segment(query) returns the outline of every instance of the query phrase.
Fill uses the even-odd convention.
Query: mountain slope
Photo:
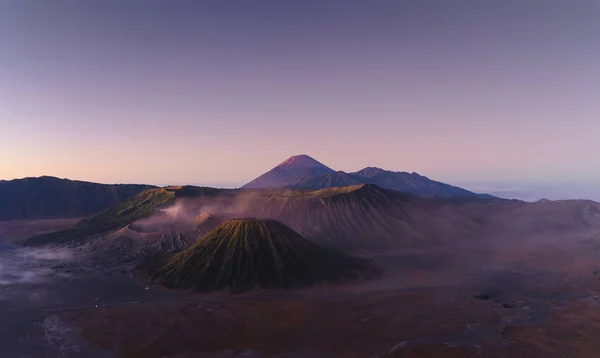
[[[133,196],[150,187],[145,185],[111,184],[102,184],[70,180],[44,176],[45,177],[17,179],[8,181],[0,181],[0,220],[80,217],[96,213],[115,205]]]
[[[266,173],[260,176],[242,187],[244,189],[279,189],[283,188],[300,189],[316,189],[365,184],[374,184],[382,188],[404,192],[424,197],[467,197],[494,198],[490,195],[474,193],[465,189],[432,180],[416,173],[398,172],[389,171],[373,167],[368,167],[353,173],[348,173],[341,171],[335,171],[310,157],[305,155],[291,157]]]
[[[347,173],[340,171],[328,174],[307,178],[297,183],[287,186],[287,188],[304,188],[317,189],[346,186],[350,185],[373,184],[385,189],[389,189],[407,193],[423,197],[473,197],[490,198],[494,197],[486,194],[477,194],[461,188],[438,182],[429,179],[416,173],[398,172],[387,171],[377,168],[369,167],[360,171],[352,173]]]
[[[311,177],[301,181],[292,185],[287,186],[286,188],[298,188],[296,189],[304,188],[317,189],[349,186],[365,184],[368,182],[363,179],[341,171],[333,173]]]
[[[259,218],[270,218],[278,220],[287,225],[308,239],[322,246],[349,251],[382,250],[406,247],[422,247],[438,243],[442,240],[452,240],[462,238],[472,234],[481,226],[470,218],[462,218],[450,212],[442,218],[436,212],[439,203],[445,203],[446,199],[424,199],[416,196],[382,188],[371,184],[335,188],[325,188],[317,190],[303,189],[264,190],[257,193],[257,197],[248,206],[248,215]],[[482,200],[468,198],[464,200]]]
[[[253,180],[242,187],[244,189],[279,188],[290,186],[312,177],[327,174],[334,173],[334,170],[306,155],[297,155],[289,158],[266,173]]]
[[[416,173],[400,172],[389,171],[373,167],[368,167],[356,172],[350,174],[351,176],[367,183],[374,184],[384,188],[405,192],[424,197],[473,197],[492,198],[493,196],[486,194],[479,194],[471,192],[465,189],[432,180]]]
[[[40,245],[66,243],[77,240],[83,240],[91,236],[101,234],[120,229],[140,219],[145,218],[154,214],[157,208],[173,201],[177,198],[211,197],[219,195],[226,195],[233,191],[202,187],[182,186],[184,187],[175,187],[155,188],[146,190],[131,198],[115,206],[80,221],[71,229],[49,233],[32,237],[24,241],[25,245]]]
[[[82,220],[76,224],[74,228],[53,232],[32,237],[25,240],[24,244],[28,246],[50,244],[58,244],[67,243],[76,240],[82,240],[88,237],[118,229],[137,220],[150,215],[154,212],[155,208],[165,203],[174,198],[174,192],[161,188],[147,190],[115,206],[100,213]]]
[[[163,267],[153,272],[152,276],[169,287],[182,288],[193,288],[200,291],[211,291],[229,288],[234,292],[240,292],[259,287],[264,289],[287,288],[300,284],[304,285],[324,281],[333,281],[353,274],[354,271],[360,269],[363,262],[346,256],[340,253],[324,249],[312,243],[280,222],[273,220],[235,219],[222,224],[194,245],[170,258]]]

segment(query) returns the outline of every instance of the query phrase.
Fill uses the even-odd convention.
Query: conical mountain
[[[326,174],[335,173],[335,171],[307,155],[297,155],[289,158],[266,173],[246,184],[241,188],[248,189],[279,188],[292,186],[309,178]]]
[[[232,292],[240,292],[257,288],[271,289],[276,288],[287,288],[297,285],[304,285],[324,281],[334,281],[348,276],[352,276],[365,265],[364,261],[350,257],[340,253],[322,248],[305,239],[299,234],[276,220],[234,219],[221,225],[195,244],[167,260],[152,276],[168,287],[179,288],[193,288],[199,291],[211,291],[229,288]]]

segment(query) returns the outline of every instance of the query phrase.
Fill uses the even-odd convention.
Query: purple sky
[[[408,1],[296,0],[250,1],[151,1],[5,0],[0,3],[0,179],[45,175],[104,182],[185,183],[231,186],[247,182],[293,154],[306,153],[336,169],[350,171],[369,166],[417,172],[446,182],[599,182],[600,173],[600,0]]]

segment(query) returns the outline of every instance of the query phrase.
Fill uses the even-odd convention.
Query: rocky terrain
[[[127,275],[120,274],[117,268],[99,270],[105,278],[103,289],[120,287],[119,292],[132,292],[132,297],[115,302],[121,294],[114,293],[86,307],[67,309],[53,313],[100,350],[114,350],[124,357],[279,357],[296,355],[307,357],[418,357],[423,356],[456,357],[594,357],[593,320],[578,319],[594,312],[600,283],[594,272],[598,266],[599,252],[590,248],[590,240],[596,228],[535,235],[525,238],[507,236],[502,242],[490,237],[435,246],[369,254],[384,270],[385,276],[377,280],[324,284],[292,290],[252,291],[236,295],[223,292],[204,294],[181,291],[172,292],[153,286],[146,290],[125,289]],[[88,277],[71,283],[71,288],[98,279],[83,265],[73,277]]]
[[[594,321],[579,322],[574,318],[594,314],[599,288],[599,266],[600,204],[584,200],[524,202],[489,198],[425,198],[365,184],[338,188],[217,190],[212,188],[178,187],[150,189],[105,211],[74,223],[56,223],[57,232],[38,235],[26,241],[27,247],[4,246],[4,260],[11,265],[0,267],[0,297],[7,302],[2,309],[5,346],[20,354],[75,357],[84,352],[91,357],[449,357],[595,357]],[[383,272],[376,280],[315,280],[311,286],[263,285],[265,278],[290,277],[294,280],[317,273],[337,272],[329,250],[334,249],[374,262]],[[147,276],[139,274],[141,265],[166,255],[173,259],[151,285]],[[198,282],[216,292],[198,293],[161,286],[168,281],[192,288]],[[233,296],[225,287],[248,280],[257,288]],[[282,224],[254,225],[243,219],[238,226],[232,219],[251,216],[259,223],[278,221]],[[22,233],[23,223],[3,226]],[[326,259],[316,259],[319,246],[324,248]],[[53,227],[47,223],[38,232],[48,232]]]

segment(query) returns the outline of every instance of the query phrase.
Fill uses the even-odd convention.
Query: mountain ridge
[[[10,220],[83,217],[98,213],[116,205],[140,193],[144,190],[156,186],[132,184],[104,184],[78,180],[63,179],[52,176],[42,176],[5,180],[0,180],[0,220]],[[336,171],[307,155],[301,154],[290,157],[269,171],[240,188],[243,189],[318,189],[342,187],[364,184],[374,184],[386,189],[390,189],[425,197],[470,197],[493,198],[491,195],[474,193],[464,189],[432,180],[416,173],[398,172],[387,171],[377,167],[367,167],[352,173]],[[177,191],[180,195],[187,190],[197,190],[188,185]]]
[[[493,195],[475,193],[459,187],[433,180],[427,177],[414,172],[411,173],[385,170],[380,168],[372,167],[368,167],[349,174],[355,177],[362,178],[369,183],[378,185],[383,188],[406,192],[420,196],[427,197],[452,197],[469,196],[485,198],[493,198]]]
[[[297,155],[289,158],[272,169],[240,188],[243,189],[275,189],[279,188],[296,189],[320,189],[365,184],[374,184],[382,188],[404,192],[424,197],[464,197],[495,198],[491,195],[475,193],[459,187],[430,179],[415,172],[410,173],[385,170],[377,167],[366,167],[355,172],[335,171],[307,155]]]
[[[127,184],[103,184],[84,181],[64,179],[51,176],[42,176],[40,177],[30,177],[8,180],[0,180],[0,220],[82,217],[96,213],[115,205],[151,187],[150,185]]]
[[[498,235],[507,221],[515,222],[515,229],[536,232],[549,228],[556,230],[566,230],[577,225],[600,224],[600,203],[584,201],[572,201],[528,203],[520,201],[494,198],[486,199],[469,197],[439,198],[427,198],[380,187],[373,183],[337,188],[311,189],[223,190],[211,188],[179,187],[150,189],[119,205],[81,221],[71,229],[31,237],[25,241],[25,245],[65,244],[93,241],[100,238],[100,247],[114,247],[116,257],[129,248],[118,246],[125,242],[137,248],[131,252],[130,259],[156,254],[159,249],[165,252],[180,251],[200,239],[216,226],[228,220],[241,217],[250,217],[262,220],[272,219],[281,222],[308,240],[324,248],[360,253],[431,246],[473,238],[479,235]],[[186,215],[174,222],[170,215],[185,206]],[[564,223],[557,219],[566,210],[572,220]]]

